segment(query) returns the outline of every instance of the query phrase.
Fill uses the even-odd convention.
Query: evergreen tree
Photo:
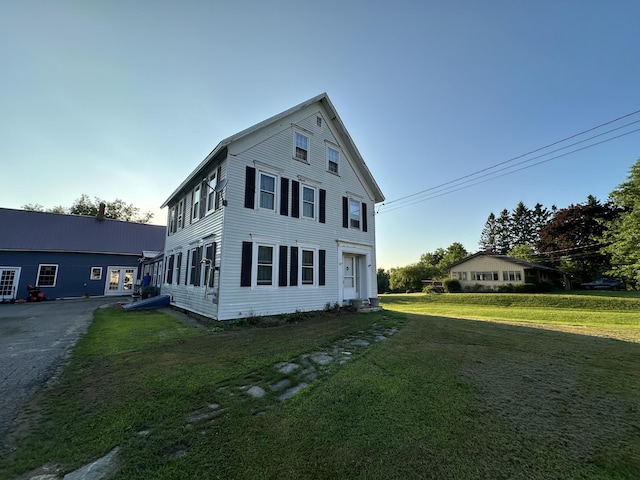
[[[494,252],[501,255],[505,255],[512,249],[515,244],[514,239],[512,217],[507,209],[503,209],[496,221],[497,226],[496,245]]]
[[[496,218],[493,212],[491,212],[488,218],[482,231],[480,239],[479,244],[482,250],[487,251],[495,251],[497,247],[497,243],[496,239],[498,234],[498,228]]]

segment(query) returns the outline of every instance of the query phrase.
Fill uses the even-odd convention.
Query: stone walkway
[[[215,397],[201,409],[188,414],[185,419],[185,428],[199,428],[202,435],[207,435],[207,426],[216,421],[217,417],[239,403],[246,402],[251,415],[262,415],[270,407],[293,397],[319,379],[337,370],[340,366],[354,358],[375,343],[382,341],[398,332],[398,327],[385,327],[375,323],[370,330],[358,332],[338,341],[332,346],[325,350],[306,353],[286,361],[278,362],[271,366],[269,372],[254,372],[248,377],[256,380],[240,385],[222,385],[216,389]],[[64,476],[62,480],[103,480],[112,475],[118,468],[118,455],[119,447],[115,446],[113,450],[103,457]],[[46,465],[39,469],[15,480],[56,480],[61,478],[55,473],[55,467]],[[144,430],[136,434],[142,436],[149,435],[152,431]],[[186,450],[175,453],[177,457],[186,454]]]
[[[217,390],[216,399],[197,411],[191,413],[186,419],[186,428],[202,427],[201,433],[206,434],[206,423],[211,421],[229,408],[225,403],[224,398],[235,398],[261,400],[251,402],[252,415],[262,415],[268,407],[291,398],[309,386],[321,377],[330,373],[359,354],[375,343],[386,339],[398,331],[397,327],[390,328],[374,324],[370,330],[358,332],[338,341],[331,347],[325,350],[307,353],[301,355],[288,361],[278,362],[271,366],[272,371],[265,375],[255,372],[248,376],[257,380],[238,386],[220,386]],[[276,380],[262,381],[261,377],[272,377],[275,372]]]

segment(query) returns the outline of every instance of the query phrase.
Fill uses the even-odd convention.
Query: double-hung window
[[[315,219],[316,211],[316,189],[312,187],[306,186],[302,186],[302,215],[304,218]]]
[[[258,286],[265,285],[273,285],[274,269],[274,247],[265,245],[257,245],[257,274],[256,283]]]
[[[216,206],[215,202],[216,194],[214,187],[216,183],[216,174],[215,172],[209,176],[208,181],[208,186],[206,204],[207,208],[206,209],[207,213],[213,212]]]
[[[361,219],[361,202],[357,200],[349,198],[349,224],[350,228],[360,229]]]
[[[200,215],[201,188],[201,185],[197,185],[192,192],[192,220],[198,220]]]
[[[313,285],[315,282],[315,275],[314,271],[315,265],[315,251],[313,250],[301,249],[301,281],[302,285]]]
[[[339,174],[339,151],[331,147],[327,147],[327,159],[328,163],[327,166],[327,170],[332,173]]]
[[[185,203],[184,199],[183,199],[179,201],[177,209],[177,225],[178,229],[182,229],[184,226],[185,207]]]
[[[276,177],[262,172],[260,172],[259,185],[259,207],[264,209],[275,210],[276,188]]]
[[[173,234],[177,231],[176,224],[177,220],[176,213],[176,205],[169,210],[169,222],[168,220],[169,229],[168,227],[169,234]]]
[[[298,132],[295,132],[294,153],[294,158],[308,163],[309,149],[309,137]]]
[[[48,264],[39,264],[38,275],[36,285],[38,287],[54,287],[56,283],[57,275],[58,265]]]
[[[181,267],[182,259],[182,252],[178,252],[176,256],[175,267],[175,284],[178,285],[180,284]]]

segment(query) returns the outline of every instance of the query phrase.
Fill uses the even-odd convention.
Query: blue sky
[[[166,213],[158,207],[220,140],[322,92],[328,93],[389,203],[380,207],[376,220],[379,267],[389,268],[416,262],[422,254],[458,242],[474,253],[488,213],[514,208],[517,203],[564,206],[585,201],[590,193],[602,200],[625,179],[632,164],[640,157],[640,131],[506,176],[486,176],[481,183],[404,206],[394,200],[441,185],[640,109],[640,1],[542,0],[531,2],[513,0],[335,1],[312,2],[288,1],[42,1],[0,2],[0,180],[0,207],[18,208],[27,203],[70,206],[82,193],[111,200],[119,198],[155,213],[154,222],[165,224]],[[640,120],[635,114],[609,128]],[[617,135],[639,128],[638,124],[618,130]]]

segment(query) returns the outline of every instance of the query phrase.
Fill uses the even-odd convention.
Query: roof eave
[[[187,186],[193,182],[194,178],[197,178],[208,165],[217,159],[226,156],[226,148],[231,142],[231,137],[224,140],[219,143],[191,173],[174,191],[165,201],[160,207],[161,209],[167,206],[186,189]]]

